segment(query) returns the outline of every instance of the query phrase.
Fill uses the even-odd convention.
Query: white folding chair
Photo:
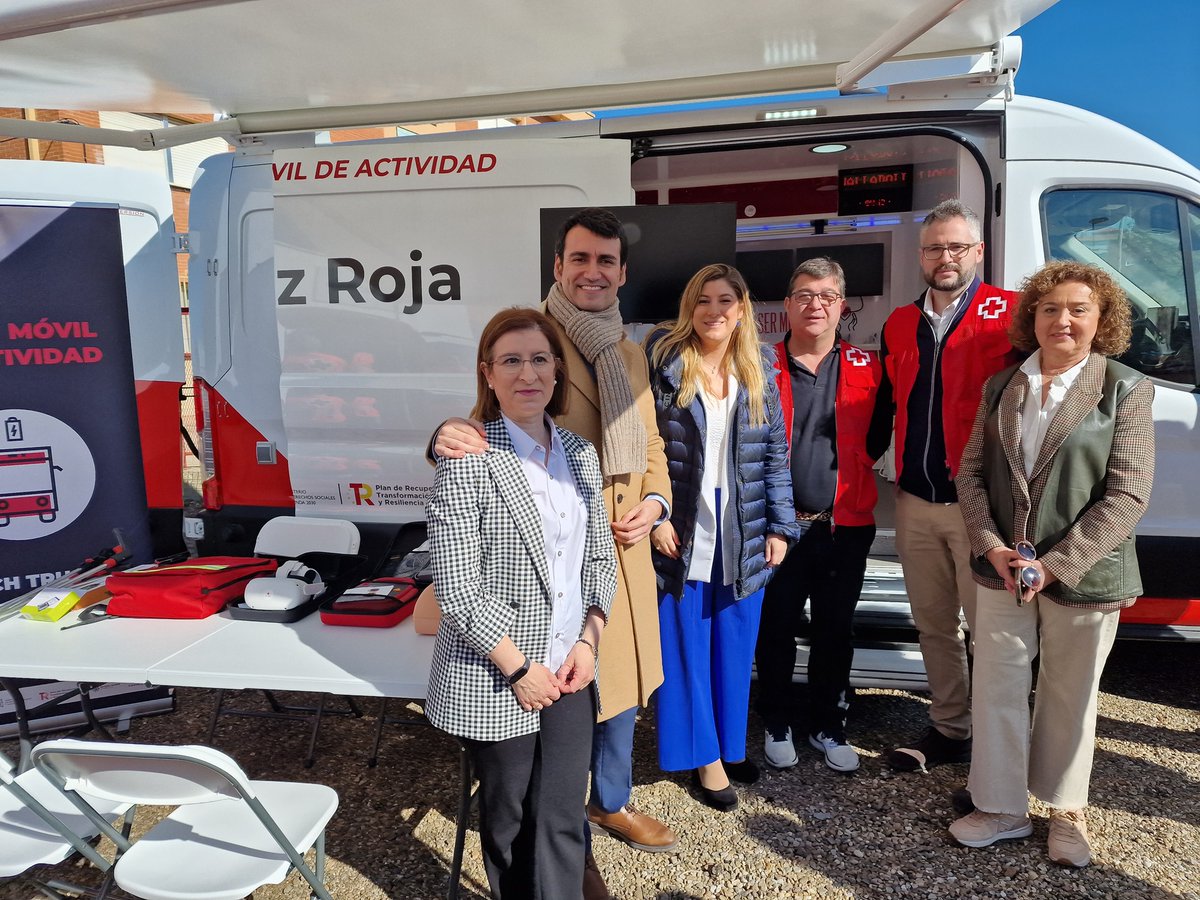
[[[294,867],[308,881],[313,899],[333,900],[324,885],[324,829],[338,807],[337,793],[326,785],[250,780],[233,759],[217,750],[201,746],[165,746],[102,743],[67,739],[44,742],[33,749],[34,767],[67,794],[121,850],[113,872],[120,889],[144,900],[241,900],[263,885],[281,883]],[[178,807],[134,843],[115,831],[79,797],[83,794],[115,801]],[[310,869],[303,856],[315,846],[315,866]]]
[[[6,879],[24,874],[37,867],[59,864],[78,851],[101,871],[107,873],[113,864],[96,850],[91,841],[101,829],[39,771],[31,769],[18,775],[9,758],[0,753],[0,860],[0,878]],[[85,796],[92,812],[110,824],[125,816],[125,834],[132,819],[129,803]],[[30,881],[45,895],[52,898],[62,898],[65,893],[104,896],[108,882],[100,889],[94,890],[58,880],[43,881],[30,877]]]

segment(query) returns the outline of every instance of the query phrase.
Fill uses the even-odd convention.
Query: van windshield
[[[1178,199],[1158,192],[1119,190],[1058,190],[1044,195],[1042,203],[1049,258],[1081,261],[1105,269],[1124,289],[1134,311],[1132,345],[1121,361],[1157,378],[1194,386],[1196,379],[1183,251],[1184,235]]]

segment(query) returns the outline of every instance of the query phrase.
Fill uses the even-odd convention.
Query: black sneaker
[[[887,761],[892,769],[899,772],[924,771],[938,765],[954,763],[969,763],[971,760],[972,738],[960,739],[947,738],[931,726],[920,739],[909,747],[901,747],[888,752]]]

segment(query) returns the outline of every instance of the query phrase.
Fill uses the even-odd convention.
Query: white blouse
[[[712,396],[701,383],[698,390],[705,412],[705,440],[702,475],[691,557],[686,578],[691,581],[710,582],[717,545],[718,530],[727,538],[721,541],[722,565],[725,585],[733,584],[736,578],[738,562],[734,555],[735,542],[729,539],[737,525],[730,518],[735,512],[729,505],[731,479],[729,471],[730,433],[736,425],[734,414],[739,384],[733,376],[728,375],[726,397],[722,399]],[[720,489],[720,509],[716,508],[716,491]]]
[[[547,418],[551,440],[549,452],[506,416],[502,416],[516,455],[519,459],[541,521],[544,551],[551,582],[552,597],[550,634],[544,657],[540,661],[554,673],[562,665],[581,633],[582,585],[582,568],[587,527],[587,509],[575,483],[560,437],[552,422]]]
[[[1037,349],[1019,368],[1028,377],[1028,391],[1020,419],[1022,452],[1026,478],[1030,477],[1049,426],[1069,388],[1073,385],[1088,360],[1088,355],[1077,364],[1064,372],[1051,377],[1049,390],[1044,405],[1041,399],[1044,377],[1040,369],[1041,350]]]

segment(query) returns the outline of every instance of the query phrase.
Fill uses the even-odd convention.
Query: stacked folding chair
[[[57,880],[42,881],[30,874],[32,870],[61,863],[76,853],[83,855],[102,872],[109,872],[112,864],[94,848],[93,839],[101,832],[97,819],[111,825],[124,816],[123,834],[127,834],[132,818],[129,803],[82,794],[90,812],[85,814],[39,771],[33,769],[18,774],[6,756],[0,755],[0,850],[0,878],[12,878],[23,875],[48,898],[63,898],[65,893],[103,897],[111,880],[106,879],[103,887],[95,890]]]
[[[266,884],[280,884],[294,868],[307,880],[314,900],[333,900],[324,885],[325,828],[338,806],[337,792],[324,785],[251,780],[227,754],[207,747],[113,744],[66,739],[45,742],[32,750],[36,769],[75,804],[97,829],[116,844],[119,853],[113,871],[118,888],[144,900],[240,900]],[[178,807],[135,842],[116,830],[90,805],[93,797],[107,803],[132,803]],[[311,868],[303,857],[315,847],[315,865]]]

